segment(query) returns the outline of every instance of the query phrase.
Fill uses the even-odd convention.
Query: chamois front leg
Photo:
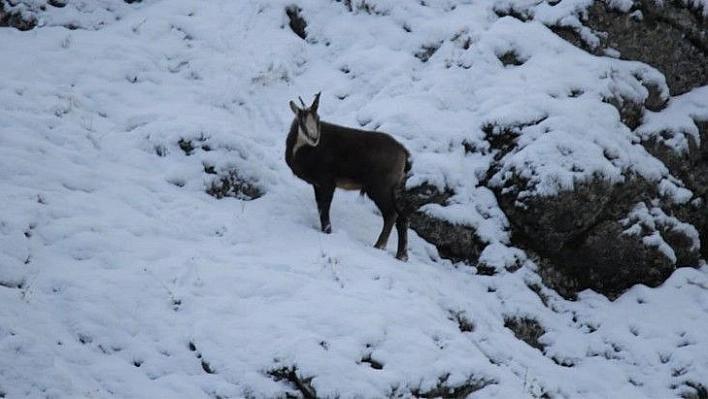
[[[332,229],[329,215],[331,204],[336,186],[333,184],[329,185],[313,185],[320,219],[322,232],[329,234],[331,233]]]

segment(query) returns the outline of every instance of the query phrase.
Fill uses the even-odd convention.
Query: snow
[[[654,206],[650,209],[645,203],[638,203],[630,212],[627,219],[621,221],[625,226],[629,226],[624,232],[624,234],[643,235],[642,240],[646,245],[657,247],[657,249],[675,264],[677,259],[674,250],[666,242],[658,230],[678,231],[691,240],[692,244],[692,249],[696,249],[700,248],[700,240],[699,233],[693,225],[683,222],[672,216],[667,215],[660,207]]]
[[[638,144],[638,135],[669,129],[698,138],[690,118],[708,119],[704,87],[671,99],[666,110],[646,116],[639,133],[628,131],[606,98],[643,99],[649,94],[642,83],[653,83],[668,95],[661,73],[643,64],[592,56],[557,38],[542,22],[580,23],[576,15],[588,2],[562,2],[555,6],[525,2],[352,2],[352,13],[343,3],[303,0],[297,3],[308,22],[306,42],[290,32],[284,10],[292,1],[246,2],[144,1],[136,4],[87,0],[41,10],[33,0],[16,5],[41,20],[40,27],[28,32],[0,28],[0,182],[3,207],[0,218],[0,397],[280,397],[300,393],[295,385],[276,376],[290,369],[322,397],[403,397],[473,382],[484,386],[470,397],[674,397],[694,391],[708,380],[708,265],[680,269],[660,288],[635,287],[613,303],[591,291],[570,302],[542,286],[533,260],[509,245],[509,224],[490,190],[479,185],[495,155],[485,138],[484,126],[522,131],[519,151],[505,154],[492,181],[504,185],[506,173],[522,167],[532,182],[529,194],[551,194],[598,175],[613,180],[630,171],[665,185],[663,190],[685,203],[693,196]],[[410,232],[410,262],[395,261],[393,252],[371,248],[381,222],[372,204],[353,193],[337,193],[332,209],[333,235],[321,235],[311,188],[294,177],[283,161],[284,140],[292,115],[286,103],[300,95],[306,99],[322,90],[321,113],[326,121],[390,132],[410,148],[415,162],[410,185],[426,182],[455,190],[448,204],[425,207],[425,211],[474,228],[489,244],[480,261],[497,270],[496,276],[477,276],[471,267],[441,259],[435,248]],[[204,190],[218,178],[233,171],[265,193],[255,200],[211,198]],[[509,318],[531,318],[544,326],[540,351],[519,340],[504,325]],[[690,226],[647,206],[633,212],[632,224],[665,224],[694,233]],[[535,20],[525,23],[493,13],[506,7],[535,7]],[[504,65],[498,57],[513,51],[522,65]],[[424,62],[423,49],[437,48]],[[188,155],[179,142],[193,143]]]
[[[666,108],[658,112],[647,111],[642,124],[637,130],[638,135],[646,139],[652,138],[678,152],[687,152],[692,146],[699,147],[701,142],[698,130],[693,120],[708,120],[708,105],[705,100],[708,96],[708,87],[704,86],[675,97],[671,98]]]

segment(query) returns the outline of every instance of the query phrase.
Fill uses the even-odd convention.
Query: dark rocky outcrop
[[[586,43],[572,30],[561,27],[554,27],[555,31],[578,46],[595,53],[602,53],[607,49],[618,50],[621,59],[642,61],[660,70],[665,76],[672,95],[678,95],[708,83],[708,20],[697,6],[687,5],[680,1],[667,1],[659,3],[653,0],[634,1],[632,8],[624,11],[615,9],[603,2],[597,0],[588,8],[584,22],[588,27],[600,33],[601,43],[599,47]]]
[[[454,224],[444,220],[433,217],[423,212],[416,212],[410,219],[411,227],[424,239],[435,244],[439,251],[441,256],[456,261],[476,262],[487,243],[481,240],[474,230],[470,227],[458,224]]]
[[[554,195],[528,195],[530,184],[516,170],[500,185],[490,184],[490,177],[499,171],[503,157],[516,150],[518,138],[526,126],[538,124],[543,120],[519,126],[482,126],[493,157],[487,180],[480,183],[494,191],[500,206],[511,224],[512,245],[525,250],[538,265],[544,283],[566,297],[573,297],[581,290],[590,288],[611,298],[616,297],[635,284],[660,285],[679,266],[698,266],[700,258],[708,257],[708,121],[695,120],[700,134],[700,143],[693,137],[687,137],[688,150],[678,150],[666,143],[676,135],[688,134],[684,132],[661,132],[642,136],[642,145],[668,168],[670,175],[678,179],[693,194],[689,201],[678,201],[662,191],[658,181],[649,181],[628,171],[624,171],[624,181],[615,183],[598,176],[586,181],[576,181],[572,189],[562,190]],[[617,10],[602,2],[594,2],[582,15],[583,22],[601,39],[599,45],[584,42],[578,32],[567,27],[551,26],[554,32],[579,47],[599,55],[615,49],[622,59],[641,61],[655,67],[665,75],[671,95],[677,95],[708,84],[708,21],[702,11],[678,1],[667,1],[661,6],[651,0],[639,0],[629,10]],[[472,229],[435,219],[418,212],[410,225],[424,238],[436,244],[444,257],[476,263],[485,246]],[[660,111],[665,108],[669,99],[654,82],[644,82],[638,78],[649,94],[642,101],[619,97],[604,99],[618,110],[622,122],[632,130],[640,126],[647,111]],[[511,7],[496,13],[524,20],[533,20],[533,10]],[[505,64],[517,65],[518,61],[512,55],[504,55]],[[433,202],[444,204],[447,197],[437,197]]]
[[[88,12],[95,7],[103,8],[110,13],[115,12],[117,7],[116,2],[105,2],[105,4],[91,4],[91,2],[74,2],[66,0],[27,1],[18,0],[0,0],[0,27],[10,27],[25,31],[33,29],[37,27],[41,20],[43,25],[52,26],[62,26],[71,30],[82,28],[88,28],[88,26],[79,26],[72,22],[60,22],[48,21],[44,18],[51,15],[54,9],[68,7],[75,8],[80,12]],[[136,4],[141,4],[143,0],[123,0],[123,3],[130,5]],[[96,23],[95,28],[105,25],[106,20]],[[116,14],[116,20],[120,19]]]
[[[493,186],[501,207],[512,224],[512,245],[523,249],[536,260],[544,283],[566,297],[573,298],[578,291],[590,288],[613,299],[635,284],[658,286],[679,266],[697,266],[701,255],[698,249],[706,247],[705,207],[688,204],[678,205],[656,199],[656,185],[635,176],[622,183],[613,184],[600,179],[577,183],[574,189],[551,196],[535,196],[519,199],[518,191]],[[437,246],[441,255],[456,261],[462,260],[475,264],[487,244],[478,237],[474,229],[440,220],[418,211],[411,220],[411,226],[419,235]],[[698,229],[704,245],[697,246],[693,235],[682,228],[684,221],[688,221]],[[632,215],[637,206],[641,209],[651,210],[658,217],[648,222]],[[661,237],[663,247],[651,241],[652,237]],[[496,272],[482,267],[478,272],[483,274]]]
[[[643,0],[635,3],[634,8],[626,13],[619,13],[608,9],[599,2],[595,2],[589,11],[587,23],[591,28],[607,33],[606,46],[620,50],[620,58],[642,61],[659,69],[665,76],[672,95],[681,94],[708,83],[708,35],[706,28],[708,21],[699,10],[690,8],[678,1],[666,1],[662,6],[651,0]]]
[[[696,228],[701,238],[701,255],[704,259],[708,259],[708,121],[695,121],[699,131],[700,145],[692,138],[688,137],[689,149],[684,152],[678,152],[665,143],[664,138],[670,138],[675,135],[684,133],[662,132],[657,136],[646,139],[643,143],[645,148],[654,156],[661,160],[669,169],[673,175],[680,179],[694,194],[694,199],[687,204],[675,204],[673,210],[680,219],[690,221]]]
[[[441,191],[432,185],[425,184],[410,189],[403,195],[404,207],[407,213],[411,213],[410,226],[424,239],[435,244],[442,256],[453,261],[462,261],[472,263],[476,262],[487,243],[482,240],[472,228],[464,225],[452,223],[432,216],[422,211],[414,211],[426,204],[435,204],[444,205],[453,194],[450,190]]]
[[[37,24],[36,18],[22,15],[22,12],[14,11],[6,1],[0,0],[0,27],[12,27],[23,31],[33,29]]]
[[[586,236],[549,257],[547,262],[539,270],[546,284],[556,289],[562,296],[573,297],[575,292],[583,289],[590,288],[613,299],[633,285],[639,283],[651,286],[658,286],[674,271],[675,267],[672,261],[655,247],[645,245],[640,236],[623,234],[624,227],[618,222],[604,221],[588,232]]]
[[[708,158],[706,150],[707,136],[700,147],[693,145],[688,154],[679,154],[661,144],[647,145],[658,158],[663,160],[694,194],[694,200],[687,203],[675,203],[669,198],[662,197],[657,181],[650,181],[627,172],[623,182],[612,183],[600,177],[575,183],[573,188],[550,196],[528,196],[529,183],[517,174],[500,186],[482,182],[496,193],[497,201],[511,223],[513,245],[523,249],[537,259],[539,273],[547,285],[567,297],[573,297],[578,291],[589,288],[614,298],[635,284],[658,286],[679,266],[696,266],[702,253],[705,258],[708,236],[706,198],[708,175]],[[418,211],[412,219],[412,227],[424,238],[436,244],[442,256],[455,260],[463,260],[475,264],[487,243],[479,239],[473,229],[439,220]],[[514,151],[516,134],[497,135],[491,142],[493,150],[501,154]],[[449,197],[435,190],[427,190],[428,195],[419,196],[426,203],[444,204]],[[698,246],[691,230],[683,227],[688,224],[693,225],[698,231],[702,245]],[[661,237],[663,247],[652,241],[653,237]],[[493,162],[489,174],[495,173],[498,168]],[[636,216],[637,209],[644,212],[644,216]],[[704,137],[706,124],[701,124]],[[515,129],[494,129],[509,132]]]

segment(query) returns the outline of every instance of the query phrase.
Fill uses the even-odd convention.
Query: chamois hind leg
[[[383,228],[374,246],[379,249],[385,249],[391,232],[395,222],[397,213],[393,200],[393,197],[389,195],[376,195],[379,193],[368,193],[379,209],[383,219]]]
[[[384,222],[382,230],[374,246],[379,249],[385,249],[391,232],[394,224],[396,220],[396,216],[395,212],[389,215],[382,215]]]
[[[398,237],[398,246],[396,256],[397,259],[404,261],[408,259],[407,249],[408,239],[409,218],[412,211],[410,206],[406,203],[405,196],[405,180],[400,182],[394,191],[393,201],[397,214],[396,226]]]
[[[398,217],[396,221],[396,226],[398,237],[398,245],[396,257],[398,259],[404,261],[408,260],[407,247],[407,235],[409,224],[409,220],[407,216],[402,214],[399,211]]]
[[[332,230],[329,214],[332,200],[336,186],[332,185],[313,185],[321,224],[321,230],[325,233],[329,234]]]

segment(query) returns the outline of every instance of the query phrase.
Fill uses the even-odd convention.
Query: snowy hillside
[[[508,222],[490,190],[477,185],[494,154],[485,150],[484,126],[532,124],[525,149],[509,159],[493,177],[502,186],[509,170],[525,167],[536,191],[548,193],[589,178],[620,179],[622,169],[665,183],[666,192],[682,201],[691,196],[663,165],[644,150],[605,98],[647,98],[647,83],[669,98],[661,73],[644,64],[588,55],[557,37],[541,22],[552,19],[580,25],[575,15],[585,2],[564,0],[554,7],[521,1],[297,1],[308,25],[306,41],[291,31],[285,10],[293,1],[146,1],[133,4],[103,0],[87,0],[41,10],[32,0],[16,7],[40,22],[31,32],[0,27],[0,351],[0,398],[181,398],[300,397],[651,398],[708,397],[708,265],[678,269],[661,288],[635,287],[613,302],[588,290],[569,302],[542,285],[536,266],[520,249],[510,247]],[[321,234],[311,187],[294,177],[283,160],[285,134],[293,116],[287,102],[300,96],[307,101],[322,90],[320,113],[326,121],[390,132],[410,149],[415,161],[410,185],[422,182],[457,188],[449,206],[428,205],[424,211],[474,227],[490,244],[481,256],[499,272],[492,276],[477,275],[475,267],[443,260],[434,246],[410,232],[410,261],[394,260],[394,244],[385,252],[372,248],[381,223],[374,204],[354,193],[337,192],[332,209],[333,234]],[[697,137],[691,117],[708,118],[705,86],[673,99],[665,111],[652,114],[638,131],[649,135],[665,127]],[[242,192],[220,199],[205,193],[233,176],[247,183]],[[534,11],[536,20],[526,23],[494,12],[513,6]]]

